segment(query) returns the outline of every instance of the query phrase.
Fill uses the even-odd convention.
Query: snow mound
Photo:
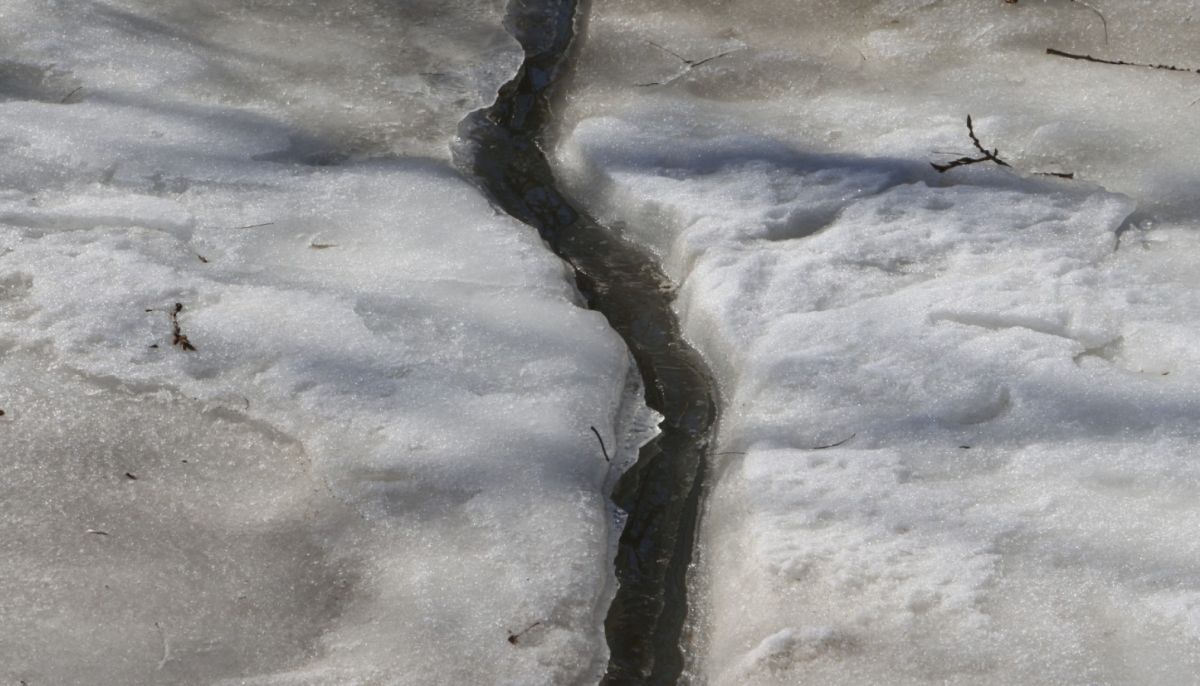
[[[793,683],[799,674],[818,683],[1070,683],[1111,680],[1126,670],[1174,681],[1198,664],[1187,601],[1200,587],[1187,562],[1200,554],[1191,534],[1200,514],[1194,506],[1200,474],[1192,463],[1200,405],[1193,355],[1169,333],[1200,318],[1200,297],[1178,289],[1164,245],[1133,248],[1130,199],[1085,185],[972,169],[952,180],[904,160],[806,154],[761,136],[683,134],[674,127],[607,117],[582,121],[558,148],[563,177],[595,211],[660,252],[679,286],[678,303],[687,333],[716,364],[725,394],[716,484],[704,522],[705,568],[698,579],[708,633],[702,666],[717,683]],[[795,626],[825,627],[811,636]]]

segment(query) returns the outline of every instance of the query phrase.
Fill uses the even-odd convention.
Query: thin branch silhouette
[[[930,163],[932,167],[940,173],[944,173],[955,168],[989,161],[1003,167],[1014,168],[1008,162],[1000,158],[998,148],[989,149],[983,145],[975,131],[972,117],[968,113],[966,122],[969,136],[974,147],[982,154],[978,157],[964,155],[945,164]],[[1074,172],[1034,172],[1035,175],[1050,176],[1066,179],[1074,179]],[[958,153],[938,153],[942,154],[960,154]]]
[[[940,173],[944,173],[954,168],[989,161],[1005,167],[1011,167],[1011,165],[999,157],[999,148],[988,149],[982,144],[975,132],[972,117],[968,113],[966,121],[969,136],[975,148],[981,153],[980,157],[963,156],[944,164],[931,163],[932,167]]]
[[[1095,63],[1120,66],[1128,66],[1168,71],[1200,74],[1200,69],[1195,68],[1179,67],[1174,65],[1145,63],[1099,58],[1091,55],[1072,53],[1048,47],[1045,54],[1071,59]]]
[[[652,41],[645,41],[651,45],[681,61],[684,67],[682,70],[670,78],[663,81],[640,83],[635,85],[639,87],[647,87],[668,85],[688,74],[694,69],[705,64],[737,52],[737,50],[731,50],[697,60],[688,59],[668,48]]]

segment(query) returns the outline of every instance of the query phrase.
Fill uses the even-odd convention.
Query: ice
[[[448,162],[450,137],[464,114],[488,102],[519,65],[522,51],[501,28],[501,2],[125,2],[7,2],[0,10],[5,59],[0,68],[0,380],[0,455],[7,475],[0,490],[0,680],[33,684],[561,684],[594,681],[608,659],[601,626],[613,584],[611,557],[618,520],[605,495],[653,429],[624,345],[599,314],[584,309],[569,271],[530,229],[498,213]],[[606,462],[591,427],[601,434],[613,459]]]
[[[564,95],[555,157],[561,179],[595,214],[656,251],[679,286],[677,305],[686,331],[717,371],[725,402],[691,597],[700,639],[691,646],[693,679],[713,684],[978,684],[1191,683],[1199,667],[1196,614],[1200,482],[1195,459],[1200,402],[1194,335],[1200,317],[1193,137],[1188,105],[1197,95],[1194,76],[1048,57],[1046,47],[1145,62],[1200,65],[1188,28],[1189,2],[1093,4],[1109,23],[1107,44],[1099,18],[1080,3],[795,2],[609,2],[595,5],[573,83]],[[967,135],[967,113],[978,135],[1014,168],[980,164],[939,174],[928,164],[977,153]],[[1075,172],[1070,182],[1037,172]]]

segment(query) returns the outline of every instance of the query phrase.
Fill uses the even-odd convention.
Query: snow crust
[[[561,684],[594,681],[608,659],[601,624],[612,590],[611,556],[618,519],[604,495],[654,429],[625,347],[601,316],[583,308],[566,267],[548,252],[533,230],[499,214],[447,164],[449,136],[463,113],[488,101],[520,63],[520,49],[501,29],[501,2],[39,2],[5,2],[0,30],[6,49],[0,72],[0,410],[0,531],[0,679],[31,684]],[[605,462],[593,425],[614,457]]]
[[[157,0],[93,0],[81,3],[68,0],[10,0],[4,4],[0,34],[7,50],[0,64],[0,100],[57,103],[78,87],[67,101],[158,114],[205,116],[220,113],[233,120],[191,138],[196,144],[250,129],[279,128],[265,153],[285,162],[331,162],[348,155],[395,153],[448,158],[447,144],[464,114],[492,103],[498,88],[514,74],[524,58],[519,45],[502,27],[504,0],[453,0],[449,2],[372,0],[309,1],[305,0]]]
[[[1197,209],[1188,187],[1195,172],[1186,102],[1200,94],[1193,77],[1048,58],[1045,47],[1113,54],[1132,60],[1200,63],[1194,42],[1183,40],[1190,3],[1091,3],[1106,13],[1110,37],[1106,48],[1097,17],[1075,3],[776,2],[689,3],[596,2],[574,83],[564,99],[556,158],[563,180],[597,215],[656,250],[679,285],[677,305],[687,333],[716,368],[726,401],[702,532],[701,565],[693,580],[693,612],[703,640],[693,647],[692,680],[717,684],[1190,684],[1200,667],[1196,525],[1200,523],[1200,376]],[[927,162],[949,160],[934,149],[974,154],[963,120],[970,112],[986,145],[997,146],[1016,171],[976,165],[938,175]],[[691,69],[650,41],[696,61],[729,49],[737,52]],[[1075,171],[1075,182],[1033,175],[1038,171]]]

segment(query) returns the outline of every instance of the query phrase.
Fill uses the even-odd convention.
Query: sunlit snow
[[[677,304],[687,331],[718,372],[726,400],[693,588],[693,617],[701,639],[690,647],[693,677],[718,684],[1191,684],[1200,666],[1200,550],[1195,533],[1200,521],[1200,348],[1194,107],[1200,86],[1195,74],[1097,64],[1046,55],[1046,47],[1134,61],[1200,67],[1189,2],[1087,3],[1104,12],[1109,30],[1081,3],[813,2],[597,2],[565,106],[556,155],[566,185],[604,220],[654,248],[680,286]],[[968,135],[967,114],[983,144],[1013,166],[975,164],[940,174],[929,165],[978,154]],[[1071,181],[1038,172],[1075,173]]]
[[[458,120],[489,101],[520,64],[521,50],[501,27],[503,2],[44,2],[6,2],[1,11],[0,115],[0,457],[6,474],[0,495],[0,679],[12,684],[290,684],[569,683],[596,679],[607,657],[601,625],[612,590],[613,513],[604,496],[648,429],[627,351],[600,315],[583,309],[569,272],[529,228],[499,214],[446,161]],[[591,427],[608,442],[607,463]]]

